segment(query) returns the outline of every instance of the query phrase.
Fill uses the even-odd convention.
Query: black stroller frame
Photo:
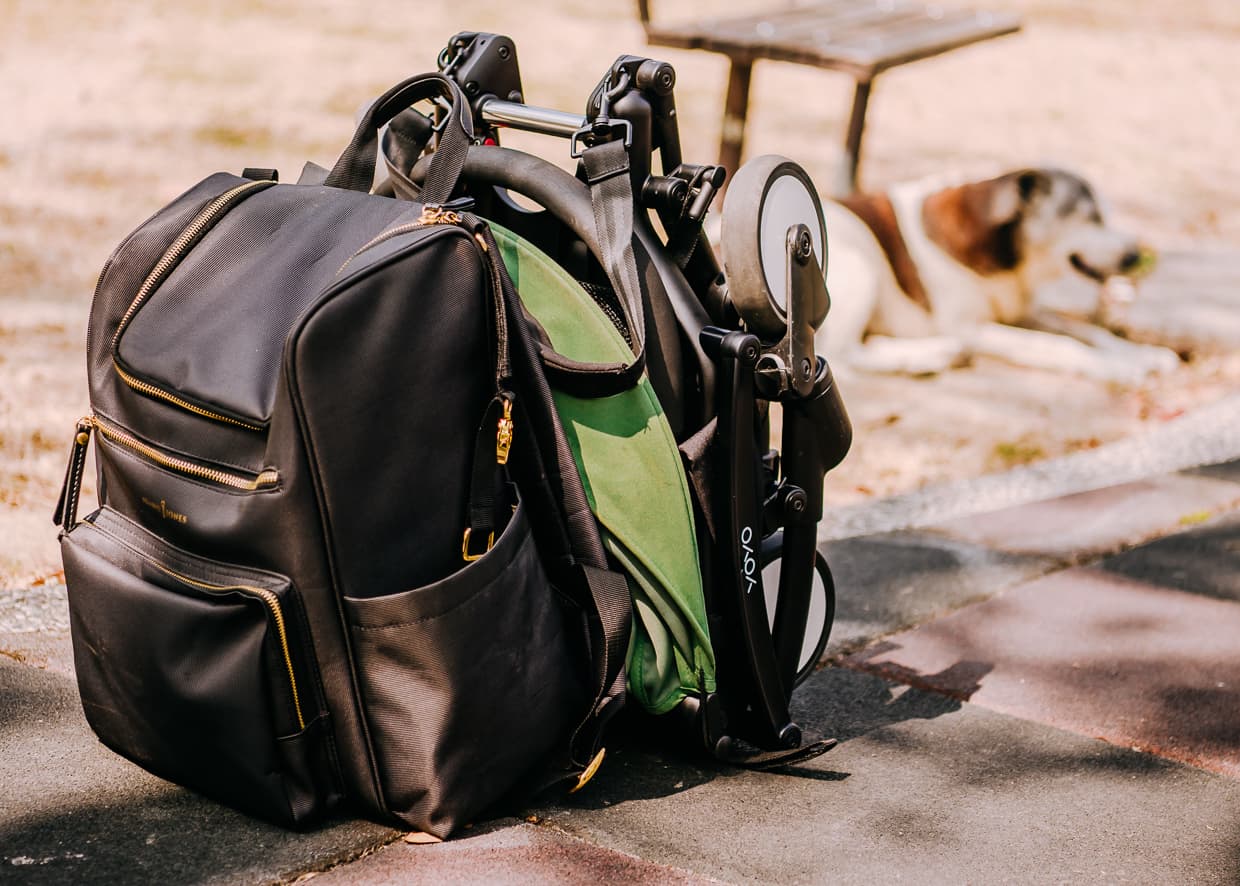
[[[814,333],[830,305],[824,282],[825,235],[818,263],[810,225],[794,221],[784,229],[784,296],[769,311],[758,267],[729,268],[728,280],[702,227],[707,212],[725,182],[723,167],[683,163],[674,96],[675,72],[668,63],[636,56],[619,57],[592,92],[584,116],[525,104],[513,40],[500,35],[464,32],[453,37],[438,59],[441,71],[458,84],[472,105],[476,146],[470,149],[464,173],[480,215],[499,222],[529,240],[569,270],[607,311],[609,295],[585,227],[573,221],[591,215],[577,180],[535,156],[499,147],[501,130],[508,127],[568,139],[575,158],[585,146],[622,139],[628,149],[636,245],[646,253],[646,370],[686,460],[697,505],[696,520],[709,625],[718,665],[718,691],[685,699],[672,715],[714,757],[753,766],[781,765],[821,753],[835,742],[808,742],[788,712],[792,689],[811,672],[825,648],[835,608],[830,569],[816,548],[825,474],[842,461],[851,443],[851,427],[826,359],[814,353]],[[764,223],[762,177],[800,169],[762,157],[757,170],[734,179],[727,201],[736,218],[755,227]],[[807,644],[807,621],[816,578],[825,597],[821,631]],[[768,612],[762,572],[777,560],[780,568],[774,613]],[[770,447],[770,403],[783,408],[779,450]],[[509,192],[526,195],[548,211],[535,212],[516,204]],[[412,133],[419,148],[432,134],[424,131]],[[707,449],[710,457],[696,460],[687,454]],[[662,172],[653,171],[657,152]]]

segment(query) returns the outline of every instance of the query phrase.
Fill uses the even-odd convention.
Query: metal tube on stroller
[[[584,116],[548,108],[533,106],[491,98],[480,103],[476,111],[484,121],[501,126],[548,135],[572,138],[587,122]]]

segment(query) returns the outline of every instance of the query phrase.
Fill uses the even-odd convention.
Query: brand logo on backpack
[[[757,583],[757,561],[752,543],[754,533],[751,526],[743,526],[740,535],[740,542],[744,553],[743,564],[743,574],[746,585],[746,594],[751,594]]]
[[[155,501],[144,497],[141,499],[143,504],[157,513],[164,519],[172,521],[181,524],[186,524],[188,520],[187,515],[175,511],[168,508],[165,500]]]

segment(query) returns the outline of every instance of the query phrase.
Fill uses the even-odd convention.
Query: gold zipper
[[[337,276],[347,268],[350,263],[362,253],[383,242],[396,236],[429,226],[440,225],[460,225],[461,217],[456,211],[448,210],[437,204],[426,204],[417,220],[400,224],[381,232],[354,252],[338,269]]]
[[[224,592],[235,591],[250,594],[260,599],[267,607],[272,615],[286,668],[296,715],[300,731],[305,729],[305,723],[301,706],[284,617],[278,596],[270,590],[250,585],[222,585],[205,582],[191,578],[168,567],[147,553],[134,550],[139,556],[154,567],[174,579],[184,584],[211,592]],[[112,535],[104,529],[96,527],[101,533]],[[126,545],[129,549],[134,551],[133,545]]]
[[[148,562],[175,579],[191,586],[217,592],[238,591],[255,595],[265,603],[272,614],[287,671],[300,732],[306,728],[300,703],[294,668],[292,663],[284,617],[278,598],[274,593],[266,589],[247,585],[217,585],[192,579],[168,568],[148,556]]]
[[[116,356],[120,338],[143,303],[194,243],[213,222],[236,201],[248,192],[272,186],[275,182],[265,181],[248,181],[229,190],[212,200],[182,232],[161,257],[139,288],[138,292],[118,324],[111,343],[114,365],[121,379],[129,386],[145,394],[159,398],[202,416],[252,430],[262,430],[261,426],[228,417],[193,404],[149,383],[143,382],[121,369]]]
[[[131,435],[93,416],[84,418],[78,425],[96,429],[108,440],[131,450],[163,467],[223,486],[244,491],[255,491],[276,486],[280,480],[278,471],[270,468],[249,476],[209,467],[166,454]]]
[[[182,256],[186,250],[212,222],[221,211],[229,207],[237,197],[250,190],[272,186],[272,181],[249,181],[227,191],[211,201],[169,247],[145,279],[133,301],[123,316],[113,337],[112,348],[115,352],[121,335],[143,302]]]
[[[124,370],[114,358],[114,368],[118,375],[129,387],[140,392],[166,401],[188,411],[216,421],[231,424],[248,430],[261,431],[262,426],[244,421],[215,412],[190,402],[156,386],[133,377]]]

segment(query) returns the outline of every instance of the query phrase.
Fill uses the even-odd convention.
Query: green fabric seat
[[[633,599],[634,622],[628,657],[629,692],[649,712],[662,715],[688,694],[714,690],[716,665],[708,631],[691,502],[676,443],[650,383],[645,377],[634,389],[606,398],[584,399],[553,391],[557,407],[592,509],[599,522],[605,546],[627,574]],[[602,362],[632,359],[629,347],[612,323],[570,275],[537,248],[501,227],[492,225],[503,259],[527,309],[543,327],[556,350],[573,360]]]

